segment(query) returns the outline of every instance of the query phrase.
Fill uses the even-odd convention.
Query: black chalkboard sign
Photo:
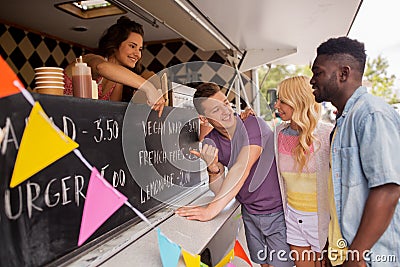
[[[88,162],[99,170],[110,184],[127,197],[131,204],[146,215],[153,213],[200,183],[199,161],[190,156],[189,150],[198,147],[198,126],[194,110],[166,107],[161,118],[146,105],[142,105],[66,97],[33,94],[46,113],[61,130],[79,144],[79,149]],[[124,205],[116,212],[79,248],[77,244],[86,191],[91,172],[74,153],[70,153],[14,188],[9,187],[15,161],[27,119],[32,107],[20,93],[0,99],[0,126],[9,133],[0,144],[0,266],[41,266],[63,261],[92,247],[128,225],[140,221],[135,213]]]

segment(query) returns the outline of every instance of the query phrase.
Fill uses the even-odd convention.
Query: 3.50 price
[[[109,141],[117,139],[119,135],[119,127],[118,122],[112,119],[106,119],[108,120],[104,121],[103,122],[101,118],[94,122],[98,131],[98,135],[94,136],[94,140],[98,143],[104,141]]]

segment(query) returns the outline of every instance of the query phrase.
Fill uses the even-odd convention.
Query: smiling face
[[[131,68],[134,68],[139,59],[142,57],[143,42],[143,38],[140,34],[132,32],[131,32],[126,40],[122,42],[118,49],[115,53],[115,57],[121,65]]]
[[[339,65],[335,61],[331,60],[325,55],[319,55],[315,60],[313,64],[312,69],[313,75],[310,81],[311,85],[314,90],[313,92],[316,101],[320,103],[324,101],[330,102],[334,102],[340,92],[338,80],[338,73],[340,73]]]
[[[278,112],[280,117],[283,121],[288,121],[292,119],[294,109],[283,100],[278,98],[276,103],[275,106],[275,110],[276,108]]]
[[[222,92],[218,91],[218,92],[204,100],[202,103],[203,110],[204,110],[203,115],[212,125],[215,128],[221,132],[229,132],[235,127],[236,123],[236,119],[234,115],[234,112],[227,98]]]

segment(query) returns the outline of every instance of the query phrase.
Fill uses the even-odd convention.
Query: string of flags
[[[177,267],[181,254],[187,267],[206,267],[207,265],[201,262],[200,255],[193,255],[180,246],[169,239],[140,212],[129,203],[128,198],[112,186],[84,157],[79,150],[79,144],[74,141],[60,130],[49,118],[38,101],[34,100],[31,94],[24,87],[16,75],[0,55],[0,98],[6,97],[15,94],[21,93],[32,106],[21,141],[10,183],[10,188],[14,188],[28,179],[32,176],[71,152],[73,152],[91,172],[84,205],[78,241],[79,247],[111,216],[121,207],[125,204],[143,220],[151,226],[157,233],[160,256],[163,267]],[[215,267],[235,267],[231,262],[234,257],[239,257],[252,266],[249,259],[240,243],[236,237],[234,246]],[[0,127],[0,140],[4,134]]]

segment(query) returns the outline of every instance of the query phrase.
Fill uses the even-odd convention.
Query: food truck
[[[258,87],[257,67],[267,64],[311,64],[318,45],[329,38],[348,34],[362,4],[362,0],[241,1],[237,0],[135,0],[45,1],[14,0],[4,4],[0,10],[0,54],[32,98],[30,103],[25,95],[18,93],[0,97],[0,123],[3,139],[0,143],[0,266],[161,266],[165,265],[160,238],[179,251],[176,261],[178,266],[185,266],[184,252],[213,267],[229,256],[237,241],[247,251],[240,216],[240,205],[234,200],[214,219],[208,222],[190,221],[175,214],[177,208],[184,205],[204,205],[214,197],[208,189],[208,178],[203,162],[192,155],[189,150],[198,148],[200,125],[192,104],[193,87],[200,82],[214,82],[222,86],[237,112],[250,105],[258,115],[265,109]],[[38,67],[65,67],[81,55],[95,51],[99,38],[121,15],[141,23],[145,31],[141,74],[154,73],[150,80],[163,85],[168,101],[161,118],[139,97],[129,98],[125,103],[38,93],[35,77]],[[245,266],[247,262],[235,258],[235,266]],[[55,151],[61,154],[50,159],[46,156]],[[168,256],[174,254],[167,249]]]

